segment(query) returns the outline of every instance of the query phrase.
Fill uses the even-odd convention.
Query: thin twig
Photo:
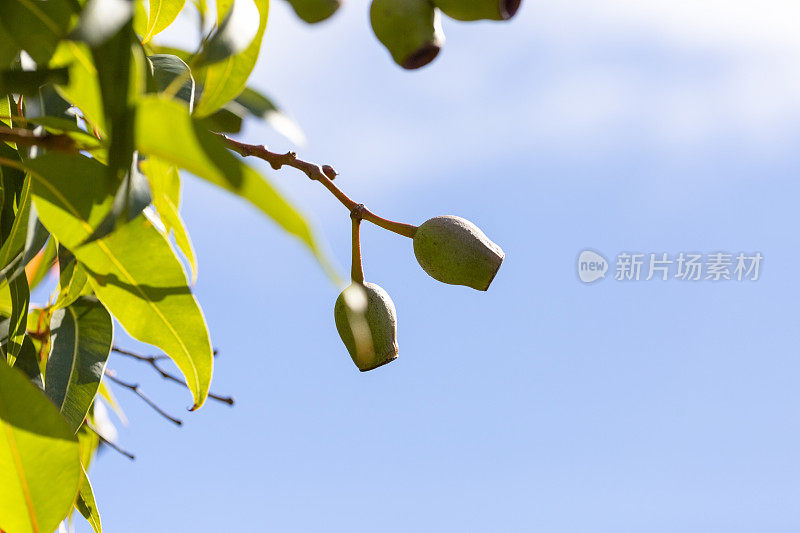
[[[101,442],[107,445],[114,450],[131,460],[135,460],[135,456],[129,452],[119,447],[119,446],[107,439],[95,428],[86,419],[86,424],[89,429],[97,435]]]
[[[360,225],[362,218],[362,212],[364,208],[363,204],[359,204],[351,213],[352,225],[352,252],[351,275],[351,280],[356,283],[364,284],[364,274],[363,270],[360,237]]]
[[[106,369],[106,375],[111,381],[119,385],[132,391],[159,414],[176,425],[181,426],[182,422],[181,420],[171,416],[168,414],[140,390],[140,385],[129,383],[119,379],[111,369]]]
[[[156,360],[167,359],[168,357],[167,355],[163,354],[152,356],[146,356],[124,349],[117,346],[113,346],[111,351],[124,355],[140,360],[144,361],[150,359]]]
[[[163,369],[159,366],[158,361],[169,358],[165,355],[161,354],[153,356],[147,356],[136,353],[115,346],[111,349],[117,353],[130,357],[142,362],[146,362],[156,370],[163,378],[187,388],[189,388],[185,381]],[[233,398],[229,396],[221,396],[209,391],[208,398],[233,406],[235,402]],[[214,350],[215,356],[218,350]]]
[[[269,151],[264,145],[257,145],[242,143],[220,133],[215,133],[224,140],[228,148],[244,157],[253,156],[268,162],[273,169],[277,170],[284,166],[293,167],[303,172],[312,180],[318,181],[324,186],[351,212],[360,204],[351,199],[332,182],[338,174],[330,165],[319,165],[300,159],[295,152],[290,151],[283,154]],[[413,225],[398,222],[382,218],[364,207],[361,212],[362,218],[378,226],[398,234],[411,238],[415,235],[417,227]]]

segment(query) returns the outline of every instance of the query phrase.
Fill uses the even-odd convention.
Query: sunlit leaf
[[[81,514],[89,523],[92,527],[95,533],[102,533],[102,527],[99,513],[91,485],[85,470],[82,469],[82,481],[80,491],[75,506]]]
[[[59,276],[58,295],[53,306],[56,310],[70,305],[82,295],[86,295],[91,291],[89,284],[88,277],[84,269],[75,259],[72,253],[63,247],[60,247],[58,252],[59,270]]]
[[[46,226],[55,230],[54,236],[72,251],[89,276],[95,294],[132,337],[160,348],[173,360],[184,375],[194,399],[194,409],[202,405],[208,393],[213,363],[211,347],[205,322],[199,307],[189,288],[180,263],[167,239],[142,215],[122,226],[105,238],[80,246],[109,209],[114,186],[100,163],[85,157],[51,152],[28,162],[34,182],[34,201]]]
[[[105,401],[124,425],[128,425],[128,420],[121,406],[107,383],[107,378],[101,381],[98,393]]]
[[[159,214],[167,232],[173,231],[176,243],[190,265],[191,271],[191,280],[192,284],[197,280],[197,263],[193,246],[187,230],[179,213],[181,184],[178,169],[174,166],[168,164],[154,157],[142,162],[143,170],[149,178],[152,189],[154,205]]]
[[[0,123],[10,127],[12,125],[10,117],[12,116],[12,111],[10,101],[8,96],[4,95],[0,95]],[[0,205],[2,205],[2,199],[0,199]],[[0,190],[4,190],[4,188],[0,187]],[[0,41],[2,37],[0,34]],[[0,171],[0,175],[3,173]]]
[[[72,431],[50,400],[30,382],[23,373],[0,362],[0,486],[2,490],[0,501],[0,528],[10,533],[52,533],[70,511],[78,494],[81,476],[78,442]]]
[[[56,405],[71,427],[76,431],[82,423],[95,397],[103,374],[113,341],[113,324],[110,314],[100,302],[91,297],[82,297],[69,306],[55,311],[51,319],[52,348],[47,364],[45,391],[48,396]]]
[[[76,435],[78,440],[81,466],[85,469],[88,469],[96,452],[100,445],[100,439],[97,433],[96,433],[85,424],[83,424],[80,428]],[[95,423],[93,413],[89,413],[93,424]],[[92,411],[94,410],[94,403]]]
[[[149,13],[147,25],[142,37],[142,42],[147,43],[156,35],[170,26],[184,7],[185,0],[149,0]]]
[[[268,0],[218,0],[217,5],[217,14],[218,26],[216,32],[206,41],[193,66],[204,67],[221,61],[249,50],[254,42],[260,42],[266,23],[266,9],[262,12],[262,7],[268,8]]]
[[[27,319],[27,325],[28,335],[36,351],[36,359],[39,365],[41,376],[45,377],[47,357],[50,350],[50,319],[53,309],[49,307],[30,309]]]
[[[263,34],[266,28],[269,6],[268,0],[255,0],[258,15],[257,19],[251,18],[250,23],[258,21],[256,32],[247,46],[244,50],[233,54],[221,61],[208,67],[205,71],[203,92],[195,109],[195,113],[199,116],[209,115],[240,94],[245,87],[246,83],[256,64],[260,51]],[[232,11],[236,14],[237,10],[243,10],[243,5],[254,0],[235,0]],[[218,2],[218,12],[223,13],[229,2]],[[256,17],[253,13],[249,17]]]
[[[0,290],[8,290],[11,301],[11,314],[8,320],[7,327],[3,341],[6,353],[8,364],[14,365],[16,357],[20,350],[25,336],[27,318],[30,295],[27,280],[25,276],[21,275],[10,280],[7,285]]]
[[[56,258],[56,245],[55,240],[50,239],[42,250],[34,256],[30,262],[25,267],[25,272],[28,282],[30,290],[33,291],[44,279],[53,266]]]
[[[204,122],[193,118],[183,106],[174,102],[152,97],[142,99],[137,116],[136,138],[137,146],[143,154],[152,155],[186,170],[247,200],[272,219],[285,230],[300,239],[312,249],[325,268],[329,267],[313,237],[309,226],[300,213],[279,194],[260,174],[237,158],[225,148],[218,137],[208,131]],[[169,128],[161,127],[165,123],[170,124]]]
[[[65,85],[60,85],[55,88],[65,99],[80,109],[85,119],[102,133],[106,132],[106,123],[97,70],[90,50],[86,44],[69,41],[63,41],[59,45],[52,59],[51,66],[69,66],[69,83]]]
[[[134,5],[134,12],[133,25],[135,33],[140,36],[144,34],[147,30],[148,14],[144,4],[144,0],[132,0]]]

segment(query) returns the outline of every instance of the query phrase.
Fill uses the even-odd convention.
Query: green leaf
[[[54,531],[70,511],[79,491],[81,476],[78,442],[72,431],[50,400],[30,382],[24,374],[0,361],[0,486],[2,490],[0,501],[0,528],[10,533],[49,533]]]
[[[100,46],[91,48],[99,79],[104,112],[110,127],[110,139],[108,151],[108,171],[111,176],[121,180],[129,171],[134,161],[134,153],[133,131],[135,108],[132,104],[135,98],[132,87],[135,83],[135,64],[133,60],[132,43],[135,38],[131,21]]]
[[[272,219],[282,228],[308,245],[330,274],[329,266],[317,244],[307,223],[299,212],[291,205],[257,172],[237,158],[225,148],[218,136],[209,132],[203,122],[193,118],[184,107],[174,102],[152,97],[146,97],[141,100],[137,115],[136,138],[137,146],[142,153],[154,156],[189,171],[193,174],[244,198]],[[169,129],[162,127],[165,123],[170,125]]]
[[[213,357],[205,321],[198,305],[189,288],[181,265],[168,241],[143,214],[122,226],[105,238],[80,246],[108,211],[115,184],[109,180],[103,166],[96,161],[82,156],[50,152],[28,162],[34,182],[34,201],[46,226],[55,230],[54,236],[73,252],[88,274],[96,295],[131,336],[141,341],[157,346],[170,356],[184,375],[194,399],[194,408],[201,406],[206,398],[212,374]]]
[[[119,403],[107,383],[107,380],[102,380],[100,386],[98,393],[113,411],[117,417],[124,425],[128,425],[128,420]]]
[[[296,145],[303,145],[306,141],[305,137],[301,129],[297,123],[274,104],[272,100],[254,89],[246,87],[240,95],[236,97],[235,103],[243,107],[253,115],[265,121],[279,133]]]
[[[43,380],[45,377],[47,359],[50,351],[50,320],[53,310],[51,307],[31,309],[27,318],[27,329],[29,333],[29,337],[36,351],[36,360],[38,363]]]
[[[219,62],[248,50],[255,41],[260,42],[266,22],[266,9],[262,12],[262,6],[268,9],[268,0],[218,0],[217,5],[217,16],[218,26],[216,32],[205,42],[192,67],[204,67]]]
[[[36,211],[31,202],[31,189],[30,180],[26,177],[18,202],[17,213],[7,239],[0,248],[0,280],[11,279],[24,274],[24,268],[28,263],[44,245],[48,235],[44,228],[40,224]]]
[[[74,138],[80,139],[83,144],[91,144],[91,141],[98,141],[95,137],[88,133],[79,126],[75,117],[69,118],[50,116],[42,116],[40,117],[34,117],[25,119],[30,123],[43,126],[46,131],[53,133],[66,133],[75,134]]]
[[[147,26],[142,39],[142,43],[147,43],[156,35],[167,28],[173,23],[184,6],[186,0],[149,0],[150,9],[148,19]]]
[[[44,68],[30,71],[9,69],[0,71],[0,93],[11,93],[29,95],[37,95],[40,87],[48,83],[65,84],[69,82],[69,73],[67,68],[53,68],[55,69]]]
[[[54,239],[50,239],[43,250],[42,250],[30,261],[26,267],[26,273],[29,277],[29,289],[32,291],[44,280],[54,263],[56,258],[56,252],[57,246]]]
[[[203,92],[194,112],[199,116],[206,116],[212,113],[240,94],[245,87],[246,83],[256,64],[260,51],[262,39],[267,23],[269,4],[269,0],[255,0],[259,15],[259,24],[255,35],[244,50],[229,56],[220,62],[210,66],[206,69]],[[241,6],[242,2],[252,2],[253,0],[236,0],[232,9],[234,16],[238,10],[244,10]],[[225,5],[231,3],[219,1],[218,6],[218,13],[224,13]]]
[[[91,292],[87,275],[85,271],[81,265],[77,263],[72,253],[63,247],[59,247],[58,256],[60,273],[57,299],[53,306],[56,310],[70,305],[81,296],[86,295]]]
[[[47,364],[45,388],[46,394],[56,405],[75,432],[83,422],[97,392],[110,352],[113,340],[113,323],[110,315],[104,306],[93,297],[82,297],[69,306],[55,311],[51,319],[51,351]]]
[[[180,179],[178,169],[174,166],[165,163],[157,158],[152,157],[142,162],[143,170],[150,180],[153,198],[153,203],[165,227],[167,233],[173,230],[176,244],[188,261],[191,269],[191,284],[195,283],[197,276],[197,263],[193,246],[187,230],[179,214],[180,198]]]
[[[15,61],[20,51],[20,47],[16,44],[9,33],[4,28],[0,21],[0,68],[8,67],[9,65]]]
[[[80,109],[85,119],[101,133],[106,133],[106,122],[97,70],[90,50],[85,44],[69,41],[63,41],[56,50],[51,62],[51,67],[64,66],[69,67],[69,84],[56,86],[57,92],[65,99]]]
[[[15,166],[6,166],[0,161],[0,187],[3,191],[2,200],[0,204],[0,249],[4,246],[10,235],[13,227],[15,225],[18,208],[23,203],[19,201],[24,187],[26,174],[23,170]],[[8,160],[13,165],[21,165],[19,155],[14,147],[0,141],[0,157]],[[0,262],[0,269],[4,264]]]
[[[102,527],[99,512],[95,500],[92,488],[86,472],[82,468],[82,479],[81,488],[75,506],[81,514],[89,523],[92,527],[95,533],[102,533]]]
[[[143,0],[133,0],[134,6],[134,21],[133,23],[136,34],[142,36],[146,31],[147,27],[148,15]]]
[[[10,294],[12,306],[12,313],[9,319],[7,338],[5,342],[5,346],[8,363],[13,366],[20,351],[25,335],[29,301],[30,297],[27,279],[25,275],[20,275],[11,280],[8,284],[8,289]]]
[[[26,335],[24,338],[20,352],[17,357],[14,367],[22,371],[37,388],[43,391],[44,385],[40,367],[39,365],[37,352],[32,340]]]
[[[193,53],[184,49],[152,43],[148,43],[148,48],[153,54],[172,55],[177,57],[187,64],[192,64]]]
[[[81,464],[84,470],[88,469],[101,443],[98,434],[93,430],[89,428],[87,424],[83,424],[79,429],[76,435],[78,440]],[[94,428],[97,428],[94,418],[95,404],[92,409],[90,423],[92,423]]]
[[[0,280],[4,279],[5,275],[5,271],[15,267],[15,260],[21,254],[25,244],[27,228],[31,203],[31,185],[29,177],[27,175],[23,181],[22,190],[19,199],[16,214],[11,213],[14,217],[8,234],[0,249],[0,272],[4,272],[0,276]],[[4,209],[4,216],[6,210],[10,211],[11,206],[9,202]],[[10,202],[13,199],[7,198]]]
[[[47,64],[58,43],[66,34],[72,13],[71,3],[67,0],[12,0],[3,2],[3,15],[0,19],[0,23],[21,48],[25,49],[38,64]]]
[[[142,175],[138,168],[138,156],[134,151],[133,155],[134,159],[128,172],[124,177],[115,194],[110,210],[104,219],[96,228],[86,242],[90,242],[103,237],[112,232],[120,221],[127,222],[139,215],[152,201],[149,184],[146,177]]]
[[[228,104],[214,112],[206,118],[207,123],[210,130],[219,133],[237,133],[241,130],[243,119],[246,114],[245,110],[234,102],[229,102]]]
[[[0,116],[4,117],[0,119],[0,123],[1,123],[7,126],[13,125],[9,117],[13,115],[8,95],[0,95]],[[2,40],[2,35],[0,35],[0,40]],[[2,171],[0,169],[0,175],[2,175]],[[2,200],[0,198],[0,204],[2,204]]]
[[[193,108],[195,95],[195,82],[187,64],[177,56],[168,54],[156,54],[147,57],[152,67],[153,76],[159,91],[164,92],[176,78],[181,77],[185,80],[175,95],[181,100],[187,102],[190,112]]]

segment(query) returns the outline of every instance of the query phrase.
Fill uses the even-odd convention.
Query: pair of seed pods
[[[449,284],[466,286],[486,292],[502,263],[505,255],[501,248],[493,242],[474,224],[458,216],[440,216],[428,220],[418,227],[413,237],[413,249],[418,262],[425,272],[438,281]],[[353,283],[340,294],[335,303],[334,316],[338,332],[357,367],[362,371],[368,371],[388,363],[397,358],[398,353],[397,336],[397,323],[395,306],[386,291],[376,284],[354,279]]]

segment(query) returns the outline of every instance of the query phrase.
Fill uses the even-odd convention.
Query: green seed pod
[[[520,7],[521,0],[433,0],[433,2],[440,10],[451,18],[463,21],[486,20],[507,20],[513,17]]]
[[[288,0],[290,4],[299,18],[308,23],[312,24],[320,22],[330,17],[338,10],[341,5],[341,0]]]
[[[388,50],[396,63],[406,69],[416,69],[428,64],[437,56],[444,42],[444,36],[441,26],[441,15],[429,0],[372,0],[370,12],[371,23],[375,35]]]
[[[414,253],[423,270],[436,280],[449,284],[468,286],[481,291],[486,291],[500,267],[505,256],[501,248],[490,240],[480,229],[470,222],[457,216],[440,216],[430,219],[419,226],[413,239]]]
[[[356,365],[362,372],[374,369],[390,362],[397,358],[398,353],[395,306],[386,291],[372,283],[361,283],[354,282],[341,293],[335,302],[334,315],[337,331]]]

